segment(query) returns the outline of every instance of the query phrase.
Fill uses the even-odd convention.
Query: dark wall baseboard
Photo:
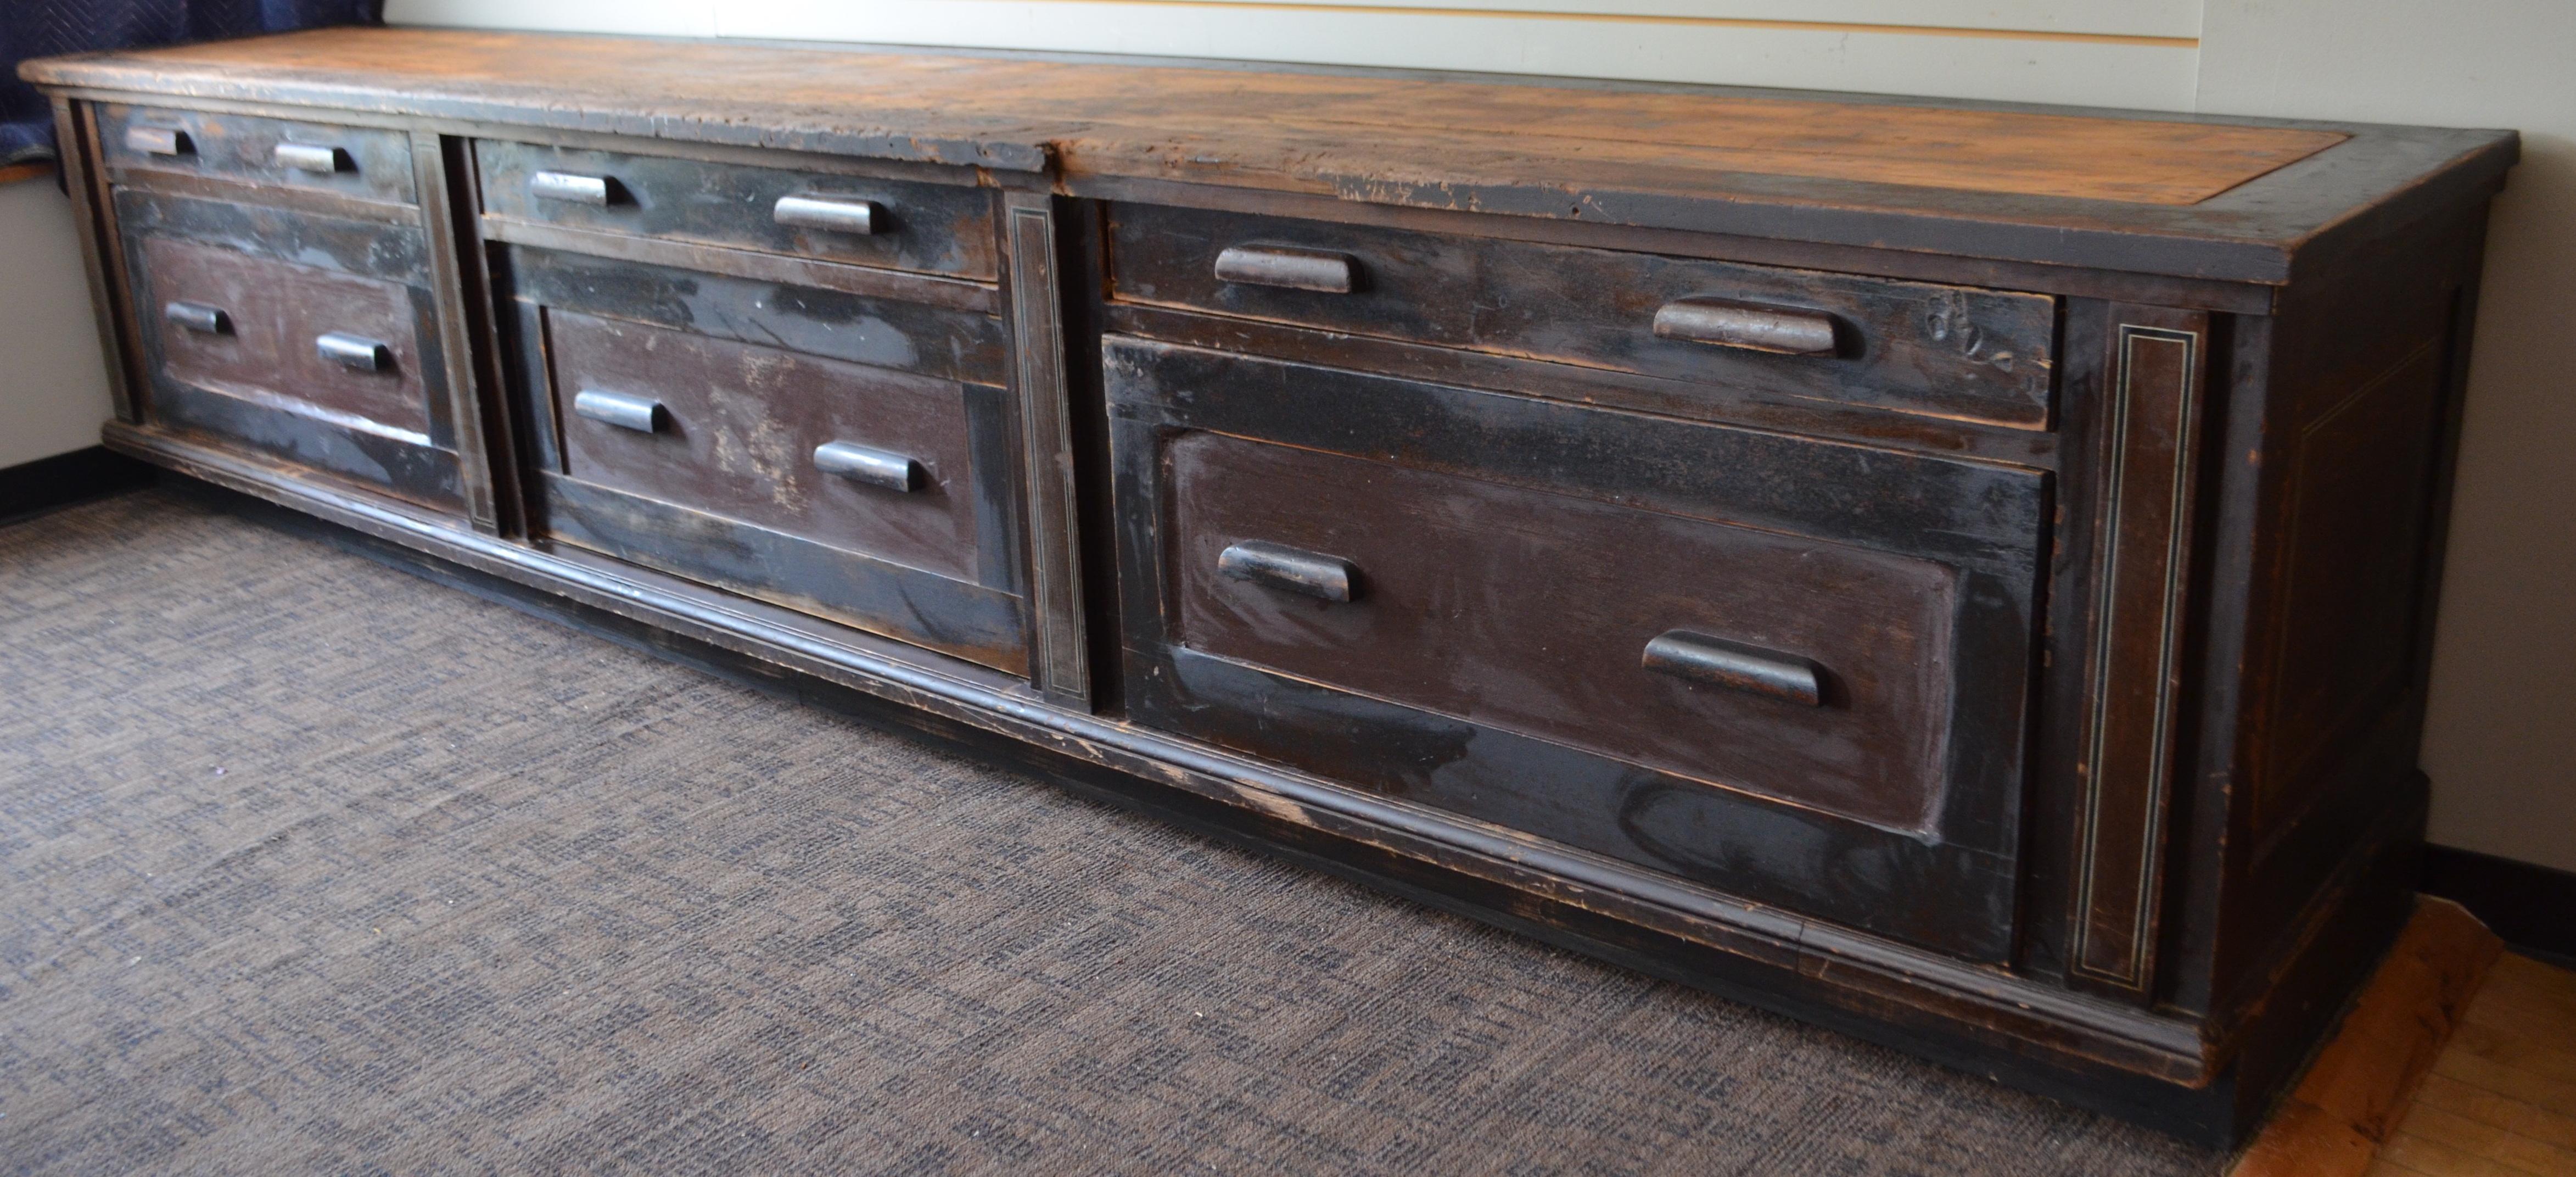
[[[98,446],[94,446],[0,469],[0,524],[12,523],[70,505],[150,484],[157,478],[157,468]]]
[[[2576,963],[2576,873],[2442,845],[2426,845],[2422,891],[2460,903],[2515,949],[2562,963]]]

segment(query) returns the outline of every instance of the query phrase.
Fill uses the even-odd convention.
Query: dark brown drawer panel
[[[552,311],[546,323],[557,383],[565,472],[575,478],[720,514],[790,535],[962,580],[974,580],[978,571],[971,426],[964,389],[958,384],[578,313]],[[814,451],[833,442],[909,464],[910,489],[893,489],[819,469]],[[573,402],[586,394],[660,406],[649,432],[584,416]]]
[[[256,204],[238,204],[127,188],[117,192],[116,205],[148,386],[139,399],[144,418],[155,425],[206,434],[285,463],[336,475],[442,508],[457,506],[459,472],[434,300],[425,275],[425,237],[418,226],[345,219]]]
[[[508,248],[495,274],[521,390],[534,528],[543,536],[1007,672],[1028,673],[1022,526],[998,321],[988,316],[526,247]]]
[[[1711,784],[1771,795],[1894,829],[1930,829],[1942,791],[1951,688],[1944,673],[1959,577],[1939,563],[1202,431],[1168,445],[1173,642],[1392,701],[1540,737]],[[1705,636],[1667,644],[1728,651],[1748,670],[1815,676],[1820,702],[1780,696],[1758,681],[1720,686],[1643,666],[1647,646],[1667,634]],[[1359,584],[1350,601],[1331,601],[1227,570],[1227,552],[1250,542],[1343,561]]]
[[[1111,211],[1112,291],[1117,299],[1674,379],[1753,388],[1788,396],[2029,428],[2046,428],[2051,420],[2056,301],[2047,296],[1577,247],[1537,244],[1123,203]]]
[[[143,264],[152,272],[162,311],[153,317],[167,374],[177,380],[252,399],[271,399],[342,424],[429,445],[429,421],[410,291],[398,284],[158,237],[144,242]],[[363,369],[322,354],[325,338],[345,349],[371,343],[382,351]]]
[[[1141,721],[1799,911],[1989,960],[2008,950],[2035,593],[2048,510],[2045,475],[1113,338],[1107,350],[1131,714]]]
[[[979,188],[806,172],[605,151],[479,140],[476,151],[484,209],[491,215],[574,228],[806,256],[861,265],[988,280],[998,275],[991,193]]]
[[[416,201],[410,137],[401,131],[164,108],[103,104],[98,107],[98,129],[106,161],[113,168],[198,175],[268,185],[326,190],[361,198],[408,204]]]

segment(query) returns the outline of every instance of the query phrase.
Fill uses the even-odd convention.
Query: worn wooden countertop
[[[353,28],[26,62],[20,74],[36,84],[84,91],[251,100],[962,165],[1046,175],[1070,193],[1153,179],[1325,195],[1356,201],[1694,230],[2259,283],[2286,282],[2296,261],[2336,235],[2384,230],[2431,206],[2491,193],[2519,149],[2514,133],[2274,122],[1790,92],[1426,74],[459,30]]]

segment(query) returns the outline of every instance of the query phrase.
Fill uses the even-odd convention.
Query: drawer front
[[[701,509],[804,539],[970,582],[978,572],[971,424],[962,385],[638,324],[558,310],[547,317],[548,341],[556,375],[565,472],[576,479]],[[826,469],[835,455],[878,459],[872,466]],[[629,406],[654,406],[639,420]]]
[[[1505,241],[1124,203],[1111,210],[1112,292],[1118,299],[1693,382],[1748,388],[1786,396],[2026,428],[2046,428],[2051,420],[2056,305],[2048,296],[1575,247]]]
[[[574,228],[805,256],[868,266],[987,280],[998,275],[991,193],[972,187],[896,181],[542,145],[478,140],[476,150],[484,209],[492,215]]]
[[[153,316],[166,372],[176,380],[243,395],[279,397],[318,417],[427,445],[431,423],[420,371],[421,352],[408,289],[397,284],[170,239],[144,241],[144,265],[152,272],[162,312]],[[371,344],[379,353],[362,360],[349,348]]]
[[[142,407],[153,424],[208,434],[281,461],[354,479],[420,502],[454,508],[460,488],[434,300],[425,276],[425,240],[419,228],[124,189],[116,197],[140,340],[151,381]]]
[[[1015,674],[1027,674],[1022,526],[997,321],[985,316],[514,246],[496,271],[521,397],[536,529],[549,538]]]
[[[401,131],[152,107],[106,104],[97,107],[102,150],[111,168],[198,175],[241,182],[331,191],[352,197],[409,204],[417,202],[410,139]]]
[[[1129,585],[1129,710],[1141,721],[1780,906],[1985,960],[2008,953],[2033,615],[2046,506],[2044,475],[1112,338],[1108,351],[1122,582]]]

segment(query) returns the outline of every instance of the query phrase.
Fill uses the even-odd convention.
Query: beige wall
[[[111,413],[107,384],[69,204],[49,177],[0,185],[0,468],[95,444],[99,425]]]
[[[2576,0],[1262,0],[870,0],[388,0],[389,19],[410,23],[1162,53],[1859,90],[2163,109],[2523,129],[2528,156],[2496,211],[2477,341],[2424,761],[2434,780],[2434,840],[2573,870],[2576,859],[2576,613],[2563,590],[2576,576],[2576,295]],[[85,443],[105,404],[93,334],[82,324],[67,219],[49,185],[0,190],[0,344],[12,361],[0,402],[0,463]]]

